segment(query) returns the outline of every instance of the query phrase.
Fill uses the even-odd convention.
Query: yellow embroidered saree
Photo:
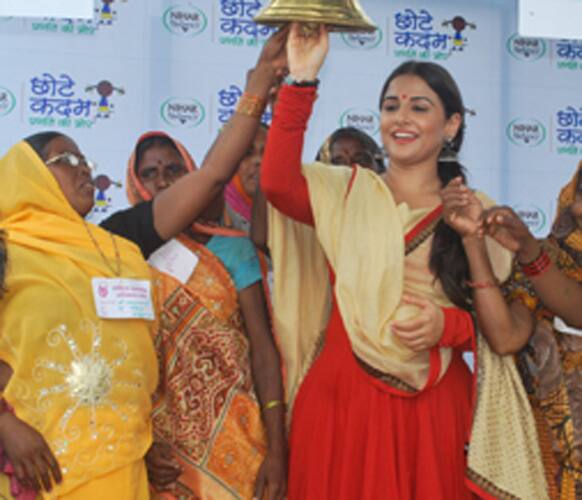
[[[144,498],[145,477],[142,459],[151,443],[150,399],[157,382],[157,365],[148,321],[135,319],[121,320],[102,320],[96,315],[91,282],[92,277],[114,278],[103,257],[115,263],[115,250],[110,234],[95,225],[85,224],[68,202],[52,174],[27,143],[21,142],[12,148],[0,161],[0,182],[4,187],[0,202],[0,229],[6,232],[6,242],[10,261],[7,276],[7,294],[0,304],[0,358],[12,367],[13,374],[3,394],[17,416],[40,432],[58,460],[65,480],[46,497],[56,498],[94,498],[103,498],[105,484],[114,496],[116,489],[127,498]],[[121,278],[149,280],[150,272],[137,247],[124,239],[115,237],[121,260]],[[88,230],[103,253],[98,252]]]

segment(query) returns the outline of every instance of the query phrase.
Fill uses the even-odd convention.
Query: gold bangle
[[[242,114],[260,119],[263,115],[267,104],[267,100],[263,98],[244,92],[238,102],[236,108],[236,113]]]
[[[283,401],[279,400],[272,400],[263,405],[263,411],[266,411],[275,408],[279,406],[285,406],[285,404]]]

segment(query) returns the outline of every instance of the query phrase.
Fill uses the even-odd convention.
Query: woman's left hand
[[[446,187],[441,190],[441,197],[443,205],[443,215],[445,222],[457,232],[461,237],[474,236],[483,237],[483,208],[481,203],[472,190],[465,185],[461,177],[457,177],[448,183]]]
[[[254,500],[282,500],[286,497],[287,489],[287,455],[285,451],[268,451],[266,456],[259,470],[255,483]]]
[[[396,321],[392,323],[392,332],[396,335],[400,342],[414,352],[419,352],[428,350],[438,344],[444,332],[444,313],[441,307],[428,299],[408,295],[404,295],[402,301],[403,303],[416,306],[420,309],[420,314],[413,319],[402,321]]]
[[[319,25],[316,32],[309,34],[305,34],[302,24],[294,21],[291,26],[289,37],[287,43],[287,54],[289,66],[289,70],[292,77],[299,80],[314,80],[317,76],[323,64],[329,49],[329,37],[328,28],[322,24]]]

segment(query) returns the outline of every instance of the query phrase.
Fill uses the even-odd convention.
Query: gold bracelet
[[[275,408],[279,406],[285,406],[285,404],[283,401],[279,400],[272,400],[263,405],[263,411],[266,411]]]
[[[267,100],[263,98],[244,92],[238,102],[236,108],[236,113],[242,114],[260,119],[263,115],[267,104]]]

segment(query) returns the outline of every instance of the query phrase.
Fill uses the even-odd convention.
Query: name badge
[[[199,257],[188,248],[177,240],[173,239],[168,242],[151,254],[148,263],[158,270],[173,277],[183,284],[186,284],[199,262]]]
[[[155,319],[153,305],[151,295],[151,282],[147,280],[125,279],[93,278],[92,283],[94,300],[98,317],[105,319],[144,319],[151,320]]]

